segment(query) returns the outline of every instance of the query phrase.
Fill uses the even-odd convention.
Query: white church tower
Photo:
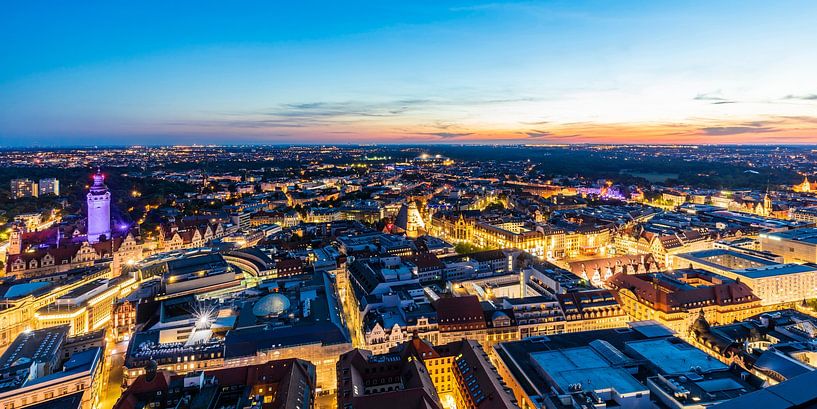
[[[93,177],[94,182],[87,196],[88,215],[87,230],[87,238],[90,243],[95,243],[99,242],[102,235],[106,239],[111,239],[111,222],[110,209],[111,195],[107,187],[104,183],[104,178],[99,169]]]

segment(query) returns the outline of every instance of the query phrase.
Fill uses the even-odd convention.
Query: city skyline
[[[14,5],[0,20],[5,51],[0,54],[0,147],[208,144],[509,143],[554,144],[579,143],[710,143],[817,144],[817,85],[812,74],[817,67],[817,55],[809,51],[817,9],[812,3],[794,1],[781,3],[720,2],[716,4],[654,3],[637,7],[629,3],[573,2],[494,2],[482,3],[342,4],[277,5],[249,3],[240,8],[196,3],[146,4],[131,8],[116,4],[54,5],[43,11],[32,5]]]
[[[763,402],[767,409],[817,408],[817,79],[817,5],[807,0],[647,2],[596,0],[306,1],[34,2],[5,5],[0,20],[0,409],[188,409],[192,408],[315,409],[744,408]]]
[[[763,394],[777,394],[792,403],[791,387],[814,384],[812,352],[817,322],[817,149],[801,146],[643,145],[495,146],[254,146],[242,147],[196,146],[59,149],[0,149],[0,299],[5,307],[0,312],[0,406],[22,408],[106,409],[220,407],[382,408],[384,399],[406,408],[521,408],[595,405],[627,409],[729,405],[739,407]],[[797,402],[817,403],[815,393],[798,393]]]
[[[79,3],[27,2],[4,6],[0,21],[0,409],[185,409],[196,408],[309,409],[744,408],[763,402],[770,409],[817,407],[817,60],[817,4],[806,0],[709,2],[557,0],[295,2],[191,0],[126,2],[93,0]]]

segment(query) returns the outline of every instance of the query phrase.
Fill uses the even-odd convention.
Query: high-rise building
[[[111,227],[110,210],[111,194],[104,182],[104,175],[98,170],[93,177],[94,182],[87,196],[88,213],[87,232],[88,242],[95,243],[99,242],[101,237],[108,239],[111,237]]]
[[[39,180],[39,196],[54,195],[59,197],[60,191],[59,179],[54,178],[44,178]]]
[[[11,198],[16,199],[27,197],[37,197],[39,192],[38,191],[38,183],[29,179],[12,179],[10,183]]]

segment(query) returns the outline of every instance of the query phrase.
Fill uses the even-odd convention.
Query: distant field
[[[680,175],[676,173],[643,172],[634,172],[626,170],[621,170],[621,174],[628,174],[635,177],[640,177],[645,179],[653,183],[657,183],[666,181],[668,179],[677,179]]]

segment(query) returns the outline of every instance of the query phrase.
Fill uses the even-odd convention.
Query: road
[[[104,370],[108,371],[107,383],[104,387],[103,395],[100,400],[99,409],[111,409],[121,394],[121,387],[124,375],[124,353],[127,348],[127,342],[122,342],[115,345],[113,349],[109,351],[111,354],[106,361],[106,365]]]

